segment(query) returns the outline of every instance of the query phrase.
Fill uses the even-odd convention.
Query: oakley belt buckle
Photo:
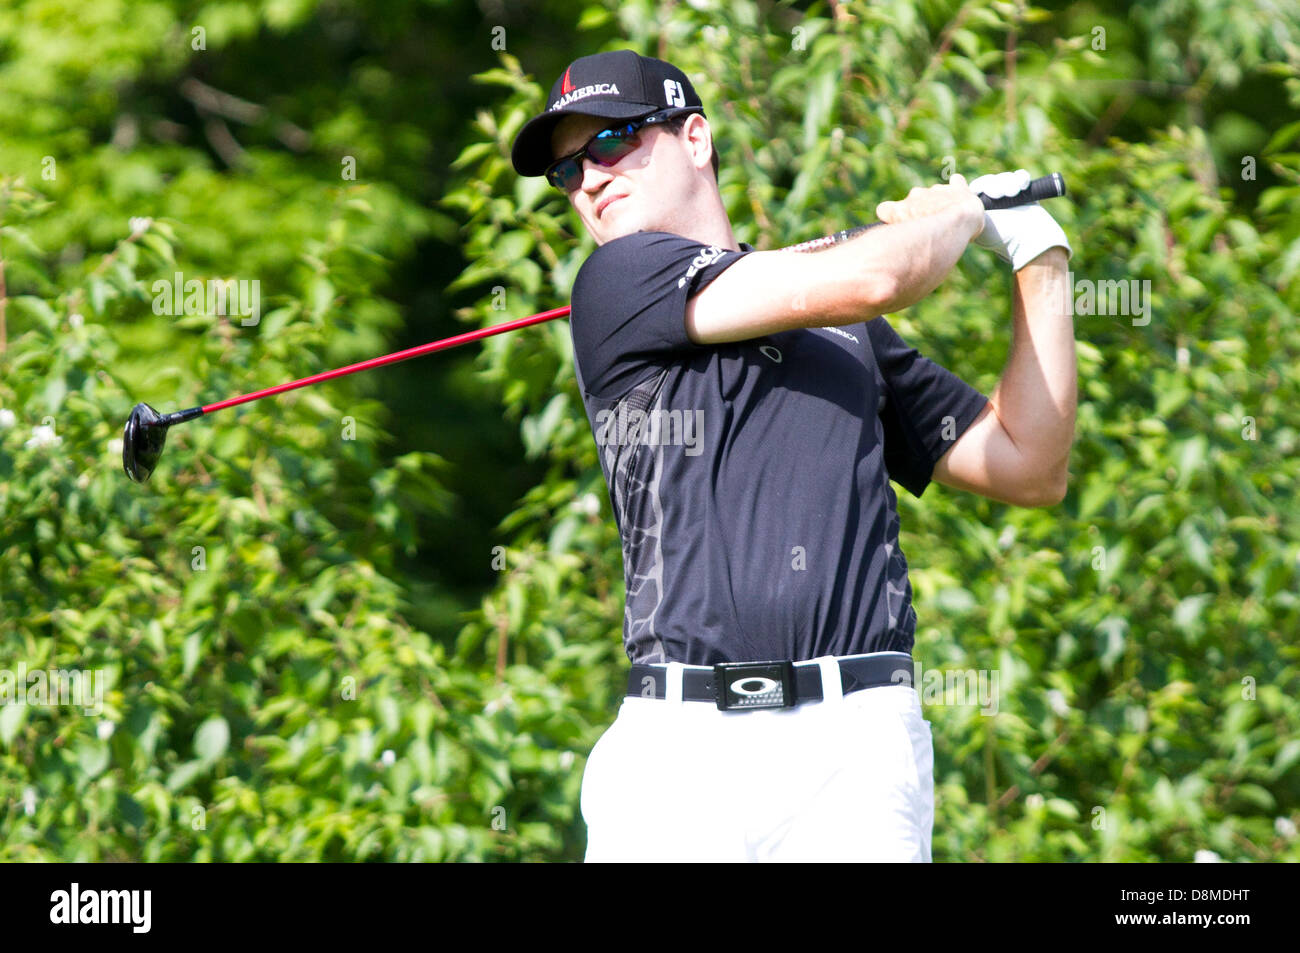
[[[797,702],[794,666],[792,660],[754,663],[715,663],[713,683],[718,710],[746,710],[793,707]]]

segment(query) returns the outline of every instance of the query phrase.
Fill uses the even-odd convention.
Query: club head
[[[124,429],[123,448],[123,467],[128,477],[139,484],[147,481],[157,464],[165,443],[167,429],[170,423],[162,418],[154,408],[145,403],[138,403],[132,410]]]

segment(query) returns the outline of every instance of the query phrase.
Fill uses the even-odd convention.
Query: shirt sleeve
[[[584,263],[575,280],[571,297],[570,327],[580,386],[590,395],[614,400],[675,357],[708,347],[691,342],[685,330],[686,301],[749,251],[731,251],[664,232],[638,232],[599,246]]]
[[[935,464],[970,426],[986,405],[987,397],[954,374],[907,345],[882,316],[867,322],[868,333],[885,389],[885,403],[880,413],[884,435],[884,458],[889,477],[919,498],[930,483]]]

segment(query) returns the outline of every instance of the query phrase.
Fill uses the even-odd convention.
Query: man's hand
[[[887,201],[877,205],[876,214],[882,223],[894,224],[943,213],[953,214],[964,225],[970,229],[972,239],[979,235],[985,226],[985,211],[982,204],[961,175],[954,174],[947,185],[937,185],[926,188],[916,187],[911,190],[906,199],[899,201]]]
[[[1064,247],[1067,261],[1072,252],[1064,231],[1046,210],[1036,203],[1028,205],[985,212],[984,227],[975,244],[993,251],[1001,259],[1010,263],[1013,271],[1017,271],[1052,247]],[[969,183],[971,190],[996,198],[1017,194],[1027,187],[1031,177],[1025,169],[1015,171],[981,176]]]

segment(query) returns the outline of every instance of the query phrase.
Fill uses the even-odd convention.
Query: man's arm
[[[1066,494],[1068,459],[1073,438],[1077,403],[1077,373],[1072,318],[1068,309],[1066,251],[1054,246],[1016,272],[1013,307],[1013,340],[1010,358],[985,410],[935,465],[932,478],[943,484],[1020,506],[1044,506],[1059,503]]]
[[[904,201],[881,203],[876,212],[886,226],[874,228],[855,239],[812,254],[783,251],[758,252],[745,256],[688,301],[685,318],[687,334],[696,344],[714,344],[745,340],[790,329],[854,323],[909,307],[937,287],[984,225],[984,205],[956,174],[949,184],[913,190]]]

